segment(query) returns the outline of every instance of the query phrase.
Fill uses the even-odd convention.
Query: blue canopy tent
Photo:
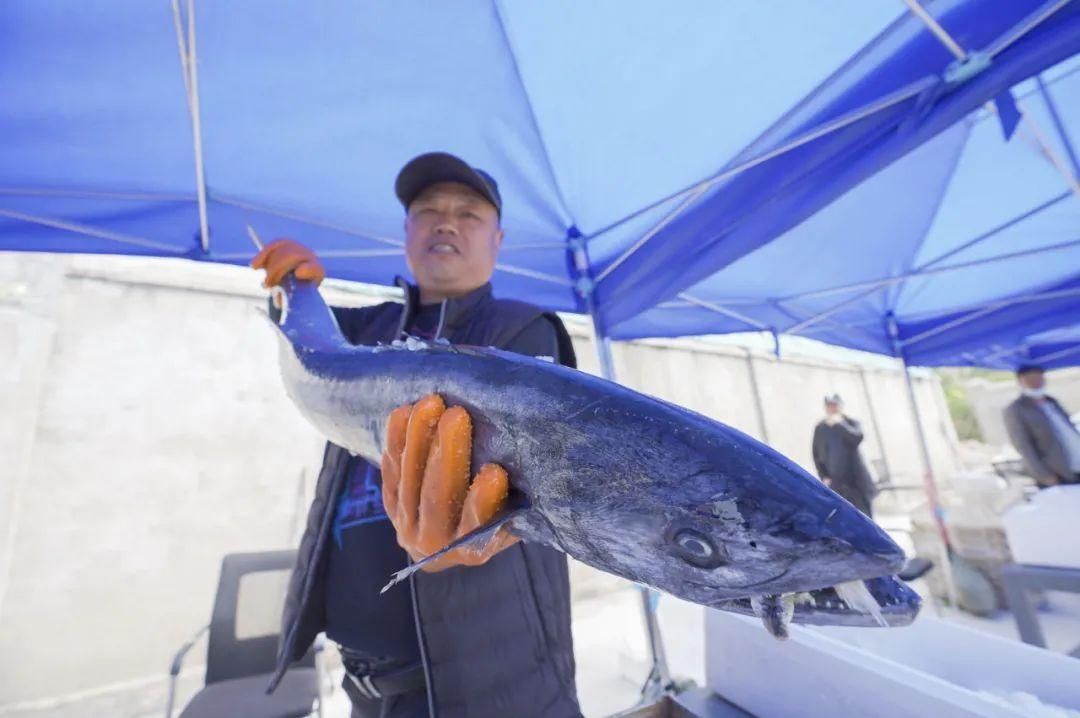
[[[1080,365],[1080,325],[1074,325],[1013,338],[1007,342],[998,341],[979,348],[964,352],[958,356],[970,366],[1010,370],[1014,370],[1025,364],[1034,364],[1049,370]]]
[[[836,345],[895,356],[913,365],[976,364],[1008,345],[1020,346],[1027,336],[1075,322],[1080,313],[1080,175],[1074,137],[1080,137],[1080,58],[1074,58],[1015,88],[1016,106],[1024,116],[1011,139],[1004,137],[998,116],[982,108],[844,195],[805,222],[683,292],[677,297],[614,328],[613,335],[622,337],[762,331],[811,337]],[[1001,364],[1009,359],[1000,353],[994,360]]]
[[[149,3],[133,0],[101,6],[55,1],[6,3],[0,37],[5,49],[0,77],[6,108],[0,120],[0,249],[142,254],[245,264],[253,250],[242,228],[250,221],[264,237],[295,235],[318,250],[333,277],[385,284],[403,270],[400,211],[389,188],[394,173],[409,157],[435,147],[454,151],[492,172],[505,191],[507,242],[495,283],[498,292],[568,311],[592,311],[602,329],[617,326],[777,236],[1003,90],[1080,50],[1080,2],[940,0],[929,7],[990,64],[957,63],[917,18],[888,4],[836,0],[826,12],[820,5],[682,3],[676,9],[645,3],[348,4],[313,11],[301,3]]]
[[[1049,364],[1080,363],[1075,330],[1045,331],[1075,324],[1080,310],[1080,167],[1072,139],[1080,129],[1080,60],[1066,60],[1008,91],[845,194],[807,220],[664,302],[613,328],[612,335],[624,338],[763,331],[779,334],[803,335],[833,344],[899,357],[907,364],[1014,365],[1041,358]],[[949,541],[909,373],[904,375],[922,455],[926,494],[946,547]],[[912,1],[913,11],[963,63],[973,57],[932,17]]]
[[[650,327],[648,310],[779,236],[1010,87],[1080,51],[1080,1],[941,0],[927,5],[941,23],[979,54],[958,63],[916,16],[884,3],[836,0],[828,4],[682,2],[674,7],[643,2],[543,3],[340,4],[314,11],[302,3],[113,2],[103,7],[61,0],[23,0],[0,9],[0,91],[5,99],[0,132],[0,250],[138,254],[243,264],[254,254],[243,228],[249,222],[265,237],[292,235],[315,248],[334,277],[385,284],[402,271],[401,212],[390,189],[392,176],[409,157],[434,148],[455,151],[499,178],[506,205],[507,239],[495,280],[497,293],[593,316],[601,337],[610,327],[637,337]]]

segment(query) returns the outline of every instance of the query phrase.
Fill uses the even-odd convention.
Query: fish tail
[[[297,279],[289,272],[278,286],[273,287],[271,291],[272,304],[278,316],[270,316],[283,336],[297,351],[333,350],[348,345],[332,312],[319,292],[316,283]]]

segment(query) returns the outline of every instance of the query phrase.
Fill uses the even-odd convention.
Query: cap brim
[[[435,152],[421,155],[409,161],[399,173],[395,182],[395,194],[406,209],[424,189],[434,184],[442,182],[453,182],[462,184],[471,188],[487,200],[501,213],[501,203],[493,190],[479,173],[461,159],[448,153]]]

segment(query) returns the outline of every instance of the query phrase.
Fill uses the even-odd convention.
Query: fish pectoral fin
[[[526,506],[504,513],[452,542],[442,549],[420,560],[393,574],[389,583],[381,589],[380,593],[384,593],[393,586],[405,580],[417,571],[453,550],[464,547],[480,551],[487,547],[488,543],[494,539],[498,531],[514,519],[524,514],[528,510]]]

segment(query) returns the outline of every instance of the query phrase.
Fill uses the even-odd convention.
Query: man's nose
[[[439,220],[434,229],[435,234],[451,234],[455,236],[459,234],[457,229],[448,216],[444,215],[438,219]]]

